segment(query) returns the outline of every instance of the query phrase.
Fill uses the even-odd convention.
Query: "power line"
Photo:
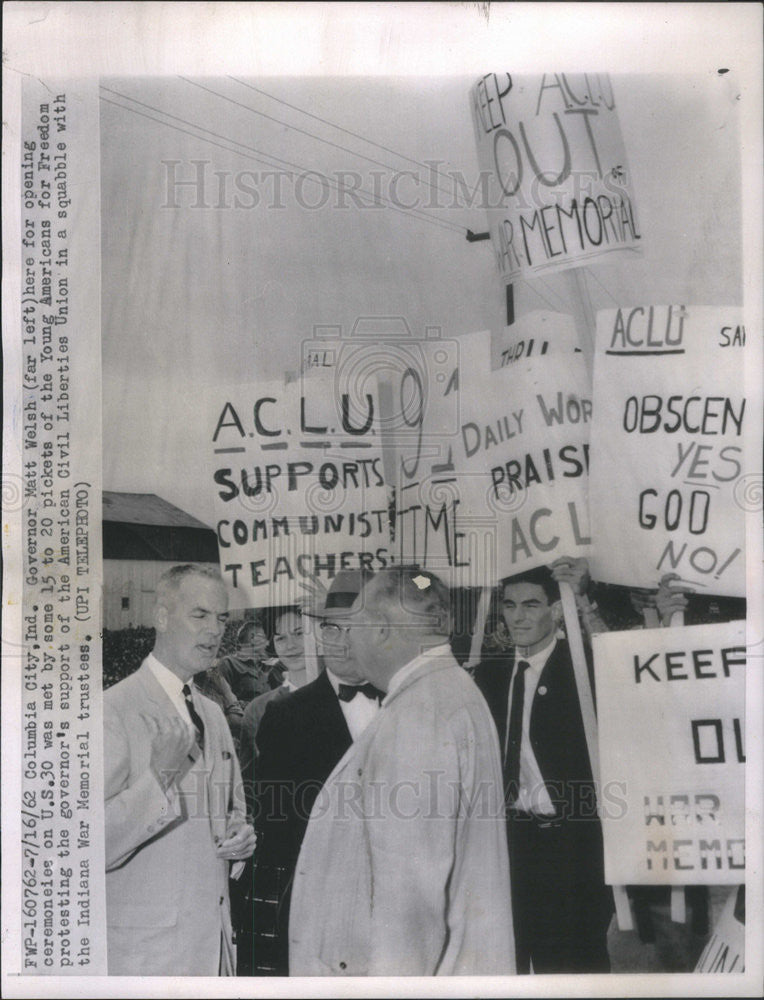
[[[584,271],[585,279],[586,281],[586,275],[591,274],[591,276],[603,290],[613,302],[617,306],[619,305],[618,301],[610,292],[606,287],[596,276],[593,272],[590,272],[588,267],[583,269]]]
[[[433,167],[382,144],[368,138],[352,130],[343,127],[273,95],[239,78],[232,76],[228,77],[243,86],[285,106],[333,128],[359,139],[409,162],[425,168],[437,176],[446,178],[447,175],[442,174]]]
[[[550,295],[554,298],[558,298],[562,305],[557,307],[557,311],[564,311],[567,305],[563,296],[549,285],[547,281],[540,277],[536,278],[547,290]]]
[[[108,103],[221,148],[261,163],[266,162],[258,158],[264,156],[276,163],[285,165],[297,171],[303,176],[330,189],[341,193],[360,194],[372,199],[372,204],[391,209],[405,216],[454,232],[463,233],[465,228],[456,224],[434,218],[420,210],[401,208],[375,192],[371,192],[361,187],[351,187],[338,182],[334,183],[317,171],[308,169],[300,165],[247,145],[229,137],[220,134],[122,93],[101,84],[101,89],[116,96],[197,130],[250,151],[245,153],[228,145],[224,145],[143,112],[100,96]],[[291,171],[284,171],[288,176],[292,176]]]
[[[327,177],[316,170],[311,170],[300,165],[247,145],[236,140],[207,129],[199,125],[109,88],[102,85],[102,89],[117,96],[198,130],[257,154],[277,163],[285,165],[299,171],[301,175],[337,192],[360,193],[372,199],[372,203],[421,220],[448,230],[463,233],[465,227],[443,220],[438,220],[418,209],[413,208],[409,209],[396,205],[380,194],[369,191],[362,187],[351,187],[338,181],[333,184]],[[211,143],[230,152],[247,155],[228,146],[220,146],[216,143]],[[176,127],[157,119],[151,119],[170,127]],[[135,109],[121,105],[116,105],[130,111]],[[264,162],[252,157],[248,157],[258,162]],[[194,136],[210,142],[202,136]],[[285,171],[291,178],[291,172]]]
[[[551,303],[528,279],[523,278],[524,283],[553,311],[558,312],[558,308]]]
[[[281,125],[315,140],[356,157],[395,172],[399,172],[397,168],[390,164],[378,160],[322,137],[236,100],[226,95],[213,90],[194,80],[180,76],[180,79],[213,95],[229,102],[234,105],[277,124]],[[454,194],[427,180],[422,181],[417,175],[417,181],[423,183],[432,189],[447,195]]]

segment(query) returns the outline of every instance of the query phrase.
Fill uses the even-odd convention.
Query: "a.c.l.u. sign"
[[[503,279],[528,278],[576,266],[582,266],[601,255],[625,248],[638,249],[641,237],[613,90],[608,76],[600,74],[567,74],[517,75],[506,73],[488,73],[474,84],[470,96],[480,169],[479,190],[487,215],[499,273]]]

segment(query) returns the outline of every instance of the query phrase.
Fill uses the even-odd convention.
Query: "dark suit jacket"
[[[612,909],[612,897],[604,882],[602,830],[596,811],[596,797],[572,662],[566,640],[558,640],[541,672],[531,709],[530,741],[559,821],[540,843],[525,820],[509,815],[508,834],[519,969],[531,958],[538,972],[608,971],[606,933]],[[515,661],[513,657],[482,662],[476,669],[475,680],[489,703],[503,746],[508,722],[508,692]]]
[[[282,859],[296,862],[312,806],[321,787],[352,742],[339,702],[326,673],[322,672],[317,679],[286,697],[272,701],[268,704],[257,734],[258,756],[255,766],[255,826],[262,838],[258,848],[258,857],[281,863]]]
[[[541,673],[531,708],[530,731],[531,743],[541,772],[557,812],[565,817],[585,815],[592,819],[594,805],[591,769],[573,668],[567,641],[559,638]],[[477,666],[474,679],[487,701],[497,727],[501,748],[505,745],[508,720],[508,694],[515,661],[514,652],[505,657],[488,659]]]
[[[352,742],[339,702],[326,673],[322,672],[316,680],[284,697],[270,700],[257,731],[257,755],[245,779],[258,838],[249,885],[253,896],[246,902],[246,920],[240,940],[241,974],[287,974],[288,930],[288,913],[292,879],[312,807],[327,778]]]

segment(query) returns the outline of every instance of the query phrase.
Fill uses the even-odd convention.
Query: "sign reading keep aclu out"
[[[367,379],[361,398],[336,393],[334,378],[315,377],[286,385],[280,381],[217,389],[208,398],[213,490],[221,571],[234,596],[233,607],[273,606],[293,603],[305,596],[300,584],[315,576],[327,583],[342,569],[379,569],[388,564],[389,529],[388,504],[380,446],[378,394],[376,384]]]
[[[604,832],[606,881],[611,884],[736,884],[744,881],[745,857],[744,769],[745,765],[745,622],[600,634],[593,638],[598,712],[601,790],[600,797]]]
[[[732,596],[745,596],[745,505],[744,444],[747,406],[742,389],[746,336],[739,309],[674,305],[611,310],[598,313],[594,379],[594,416],[592,436],[591,517],[596,527],[592,569],[594,577],[611,583],[656,588],[662,574],[673,572],[699,592]]]
[[[584,264],[606,253],[625,248],[637,249],[641,237],[619,124],[615,96],[608,76],[597,74],[544,74],[540,76],[488,73],[473,86],[470,97],[481,173],[479,190],[484,199],[499,273],[505,279],[525,278]]]

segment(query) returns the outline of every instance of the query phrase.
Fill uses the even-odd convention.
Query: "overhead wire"
[[[559,311],[558,307],[552,304],[528,279],[522,278],[521,280],[553,311]]]
[[[270,115],[260,110],[238,101],[227,95],[218,92],[192,79],[180,76],[181,80],[206,92],[229,102],[237,106],[276,124],[282,125],[289,129],[358,158],[396,172],[400,172],[398,168],[388,163],[375,159],[357,151],[341,145],[300,127]],[[434,191],[438,191],[446,195],[453,195],[453,191],[449,191],[431,182],[417,177],[417,181],[423,183]],[[394,154],[400,156],[404,154]]]
[[[546,288],[548,293],[554,298],[559,299],[561,305],[556,307],[555,309],[564,311],[566,307],[565,300],[561,293],[552,287],[547,281],[540,277],[535,280],[537,280]]]
[[[164,117],[180,123],[198,131],[193,132],[126,105],[101,97],[106,102],[158,123],[236,154],[270,166],[262,157],[294,169],[303,176],[337,192],[349,194],[359,194],[372,199],[372,204],[391,209],[403,215],[452,232],[465,233],[465,227],[444,220],[436,219],[418,209],[407,209],[394,204],[383,196],[360,187],[350,187],[339,182],[334,183],[318,172],[250,146],[177,116],[101,84],[101,89],[115,96],[128,101]],[[201,132],[249,151],[245,153],[196,133]],[[285,171],[290,177],[292,171]]]
[[[587,275],[589,274],[597,283],[614,303],[617,307],[619,305],[618,301],[607,288],[597,276],[592,272],[591,273],[588,267],[584,269],[584,274]]]
[[[448,177],[428,164],[417,160],[387,146],[304,109],[292,104],[265,91],[244,80],[233,76],[228,77],[234,81],[272,100],[322,123],[361,140],[414,164],[424,167],[429,170],[437,176]]]

